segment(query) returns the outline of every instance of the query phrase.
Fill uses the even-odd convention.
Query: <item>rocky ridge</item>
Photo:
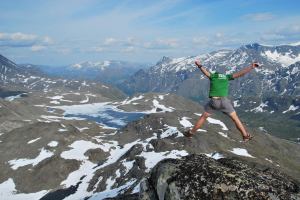
[[[177,158],[194,153],[225,157],[236,156],[248,160],[254,160],[259,163],[276,168],[300,180],[298,164],[300,159],[298,154],[290,154],[298,149],[299,145],[273,137],[258,130],[251,130],[255,136],[253,141],[246,145],[240,143],[241,137],[233,125],[222,115],[218,115],[211,119],[207,123],[192,140],[184,138],[181,131],[191,126],[197,119],[203,108],[197,104],[184,98],[169,94],[143,94],[120,101],[113,101],[109,104],[128,112],[145,112],[145,116],[140,119],[129,123],[119,130],[108,128],[91,120],[85,120],[66,117],[71,107],[74,111],[80,107],[94,115],[92,110],[103,109],[102,104],[92,103],[101,101],[101,97],[91,97],[88,103],[80,104],[81,100],[70,102],[60,100],[71,100],[69,95],[53,96],[61,103],[57,105],[51,105],[52,98],[45,100],[35,97],[35,93],[30,93],[27,97],[1,102],[1,120],[6,129],[1,129],[2,133],[0,137],[2,155],[0,168],[3,173],[0,177],[0,190],[2,185],[14,184],[14,190],[20,195],[33,195],[43,197],[64,196],[60,199],[73,199],[89,197],[91,199],[101,199],[118,196],[136,194],[139,190],[140,183],[144,177],[148,175],[157,162],[166,158]],[[48,177],[52,177],[50,181],[44,181]],[[81,94],[77,97],[85,98]],[[89,112],[91,105],[93,109]],[[19,117],[15,117],[16,112]]]
[[[228,158],[233,157],[262,164],[279,170],[300,181],[299,166],[300,156],[292,152],[300,151],[298,144],[274,137],[259,129],[249,129],[255,137],[249,144],[240,143],[241,136],[226,116],[222,115],[216,115],[211,118],[207,122],[192,140],[185,138],[182,132],[192,126],[203,112],[203,107],[192,101],[173,94],[159,93],[147,93],[125,98],[103,94],[99,91],[94,92],[84,87],[80,90],[72,91],[53,87],[46,91],[28,88],[26,83],[23,87],[27,95],[9,95],[0,100],[0,151],[2,155],[0,159],[0,197],[8,199],[87,199],[124,198],[135,198],[139,192],[143,178],[149,176],[152,168],[160,161],[167,158],[179,158],[192,154],[203,154],[209,157],[217,158],[224,157]],[[5,86],[14,85],[12,81],[4,78]],[[12,72],[11,76],[19,77]]]
[[[27,66],[20,66],[1,55],[0,56],[0,82],[2,90],[13,91],[35,91],[42,92],[46,94],[49,92],[56,92],[63,93],[72,92],[76,93],[76,91],[83,92],[100,94],[109,98],[113,98],[118,99],[126,97],[121,91],[112,86],[94,82],[90,81],[70,80],[63,78],[51,78],[35,67]]]
[[[298,184],[289,177],[277,170],[268,167],[262,166],[252,163],[242,162],[236,159],[228,158],[223,158],[216,160],[207,157],[203,155],[190,155],[179,159],[167,159],[158,163],[152,171],[150,178],[141,183],[141,191],[139,197],[142,200],[176,200],[187,199],[191,200],[206,199],[222,199],[226,200],[243,199],[274,199],[283,200],[288,199],[293,200],[300,199],[300,189]]]

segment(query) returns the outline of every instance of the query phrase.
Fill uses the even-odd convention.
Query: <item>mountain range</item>
[[[266,91],[261,95],[240,97],[234,89],[232,95],[237,95],[235,106],[246,110],[240,117],[257,125],[248,127],[255,138],[248,143],[241,142],[241,135],[231,121],[224,114],[217,114],[209,118],[207,122],[192,139],[183,137],[183,132],[192,127],[203,111],[203,107],[193,100],[205,100],[208,82],[193,66],[194,58],[200,58],[209,64],[209,57],[201,56],[173,59],[165,57],[156,65],[148,70],[140,70],[134,75],[145,74],[143,81],[139,78],[141,84],[155,85],[152,81],[156,80],[156,87],[160,86],[168,92],[154,93],[149,89],[144,93],[134,91],[135,95],[129,97],[116,87],[99,81],[70,79],[50,76],[36,66],[28,65],[19,65],[0,55],[0,153],[0,199],[39,199],[43,200],[104,199],[139,199],[144,179],[151,177],[152,183],[158,182],[154,175],[164,174],[164,171],[152,170],[159,163],[171,158],[178,168],[185,169],[190,165],[199,166],[203,163],[213,163],[207,166],[218,166],[203,178],[213,181],[214,172],[220,172],[219,177],[215,184],[221,184],[220,180],[234,180],[230,187],[240,188],[237,181],[242,177],[247,177],[247,173],[239,174],[239,166],[247,166],[243,171],[252,171],[250,176],[258,175],[268,181],[263,184],[258,185],[263,192],[267,188],[269,197],[281,199],[292,196],[296,198],[299,196],[300,167],[299,144],[293,141],[277,138],[272,131],[266,131],[266,117],[270,118],[269,123],[273,126],[283,126],[276,117],[293,120],[286,123],[294,129],[294,137],[300,136],[296,128],[299,123],[297,112],[298,100],[297,87],[292,88],[293,84],[298,84],[298,62],[287,66],[278,63],[275,73],[268,73],[269,79],[276,82],[278,76],[287,78],[282,86],[292,85],[284,94],[272,99],[276,92],[260,88],[260,91]],[[183,97],[185,93],[178,93],[187,85],[194,86],[194,96]],[[250,76],[266,78],[267,68],[262,68]],[[238,79],[243,95],[246,91],[255,92],[242,84],[251,79]],[[230,54],[228,50],[210,53],[215,58]],[[271,191],[278,184],[286,189]],[[197,166],[196,171],[205,173],[205,169]],[[195,176],[196,182],[190,182],[192,186],[202,178]],[[193,186],[191,194],[200,192]],[[280,110],[285,102],[287,110]],[[166,185],[162,183],[160,195]],[[228,169],[238,169],[230,174]],[[243,48],[255,48],[254,44]],[[203,84],[200,88],[195,82]],[[266,107],[265,97],[269,100]],[[154,70],[155,76],[163,79],[154,79]],[[276,105],[278,109],[271,112]],[[268,185],[270,181],[277,184]],[[186,87],[187,93],[192,91]],[[263,127],[258,126],[259,123],[263,123]],[[214,70],[215,64],[209,69]],[[231,162],[238,164],[232,166]],[[273,103],[273,107],[268,107]]]
[[[128,78],[140,69],[147,68],[149,64],[146,64],[130,62],[120,61],[108,60],[106,61],[94,62],[88,61],[80,63],[77,63],[66,66],[47,66],[27,64],[22,64],[21,66],[38,69],[49,76],[74,80],[81,80],[96,81],[108,84],[114,85],[119,84]]]
[[[261,66],[243,77],[231,82],[230,87],[231,88],[230,95],[237,109],[243,116],[252,118],[256,115],[261,116],[258,122],[251,125],[262,127],[268,130],[274,134],[281,137],[295,140],[299,137],[300,99],[299,101],[300,91],[300,45],[265,46],[255,43],[256,44],[245,45],[233,50],[221,50],[202,55],[178,58],[173,58],[163,57],[157,64],[146,70],[140,70],[119,86],[125,93],[130,94],[149,92],[171,92],[188,98],[203,103],[208,100],[208,94],[209,82],[194,64],[195,59],[200,60],[205,67],[212,72],[217,71],[224,73],[234,73],[249,65],[254,61],[259,62]],[[269,125],[281,123],[280,127]],[[274,123],[274,118],[279,119]]]
[[[9,91],[25,91],[29,92],[34,91],[38,91],[44,93],[45,95],[49,92],[74,92],[79,91],[92,92],[96,93],[101,94],[110,98],[116,98],[125,97],[124,93],[112,86],[104,84],[98,81],[99,82],[84,80],[72,80],[64,78],[58,78],[52,77],[40,70],[40,68],[36,66],[28,65],[18,65],[1,55],[0,56],[0,81],[2,92]]]

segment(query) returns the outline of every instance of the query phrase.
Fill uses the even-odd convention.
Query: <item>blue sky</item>
[[[300,41],[300,1],[296,0],[162,0],[126,0],[122,1],[112,0],[18,0],[14,1],[0,0],[0,53],[18,63],[28,63],[48,65],[64,65],[86,61],[122,60],[154,63],[163,56],[178,57],[196,55],[226,48],[233,49],[245,44],[256,42],[263,44],[274,45],[293,43]]]

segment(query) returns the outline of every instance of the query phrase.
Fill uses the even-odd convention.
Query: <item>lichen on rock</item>
[[[298,183],[291,178],[279,171],[271,168],[262,167],[255,164],[229,158],[224,158],[217,160],[201,155],[192,154],[181,159],[167,159],[160,162],[152,170],[150,178],[144,180],[144,182],[141,186],[140,199],[147,200],[172,200],[187,199],[191,200],[208,199],[221,199],[225,200],[246,199],[273,199],[284,200],[289,199],[293,200],[300,199],[300,191]],[[143,188],[147,184],[147,189]]]

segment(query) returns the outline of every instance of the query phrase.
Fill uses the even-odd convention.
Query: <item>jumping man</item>
[[[184,133],[185,136],[191,138],[213,112],[213,111],[217,110],[221,111],[226,114],[231,118],[242,135],[244,143],[252,139],[252,137],[245,129],[239,118],[236,113],[231,102],[227,97],[228,95],[228,91],[229,81],[240,77],[248,73],[253,69],[259,66],[256,62],[252,63],[251,65],[236,73],[227,75],[223,74],[217,72],[213,73],[208,72],[201,64],[200,61],[196,60],[195,63],[200,70],[201,70],[204,75],[210,79],[210,89],[209,94],[210,100],[205,106],[205,112],[201,116],[193,128],[189,130]]]

